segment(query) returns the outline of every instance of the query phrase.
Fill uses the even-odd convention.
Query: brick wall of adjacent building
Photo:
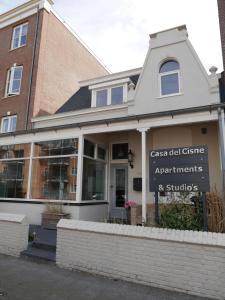
[[[34,94],[33,109],[31,112],[33,116],[47,114],[52,114],[78,90],[79,86],[78,81],[108,74],[106,70],[96,59],[66,27],[54,14],[43,10],[42,15],[42,28],[38,58],[37,75]]]
[[[17,114],[17,129],[20,130],[24,128],[25,124],[25,115],[28,99],[29,82],[31,69],[32,57],[34,40],[36,23],[36,15],[33,15],[23,20],[8,26],[0,29],[0,122],[2,117],[7,116],[7,112],[12,115]],[[6,82],[7,76],[7,71],[12,67],[14,63],[23,66],[23,73],[22,80],[21,91],[20,95],[13,96],[9,97],[5,97]],[[28,22],[28,27],[27,44],[22,47],[17,49],[11,50],[11,44],[13,32],[13,28],[18,25],[25,23]]]
[[[31,118],[36,115],[53,114],[62,105],[79,89],[78,81],[108,74],[108,72],[98,60],[87,49],[54,13],[41,8],[38,14],[36,13],[15,23],[0,29],[0,113],[0,119],[8,114],[17,114],[17,130],[21,130],[26,129],[27,114],[28,116],[28,127],[31,127]],[[7,71],[15,63],[18,65],[23,65],[23,74],[20,95],[5,97]],[[28,27],[27,44],[20,48],[11,50],[11,44],[14,27],[28,21]],[[33,55],[35,43],[37,20],[38,20],[38,32],[36,41],[34,66],[33,63]],[[29,97],[29,93],[31,74],[33,69],[31,94]]]
[[[58,266],[65,268],[82,270],[107,276],[135,282],[166,289],[173,290],[216,299],[224,299],[225,291],[225,234],[208,233],[188,231],[169,230],[165,229],[141,227],[125,225],[99,223],[70,220],[61,220],[58,225],[57,232],[57,262]]]
[[[28,234],[29,226],[26,217],[22,215],[18,215],[10,214],[0,213],[0,253],[3,254],[15,256],[19,256],[21,252],[22,251],[26,249],[28,245]]]
[[[219,20],[220,25],[221,39],[222,48],[223,60],[223,65],[225,70],[225,0],[218,0],[218,4]]]

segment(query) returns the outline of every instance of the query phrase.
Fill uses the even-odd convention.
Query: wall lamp
[[[134,155],[132,151],[131,152],[131,148],[128,153],[128,162],[131,168],[133,168]]]

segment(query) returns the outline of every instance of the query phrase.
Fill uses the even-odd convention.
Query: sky
[[[54,8],[64,21],[71,27],[96,55],[108,68],[110,71],[115,72],[136,68],[142,66],[149,46],[149,34],[164,30],[173,27],[186,24],[188,30],[189,38],[207,71],[213,65],[217,66],[219,71],[222,71],[222,59],[218,15],[217,4],[217,0],[129,0],[54,0]],[[0,0],[0,14],[25,2],[24,0]]]

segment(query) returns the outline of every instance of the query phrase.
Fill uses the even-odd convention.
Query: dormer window
[[[123,86],[121,86],[117,87],[111,88],[111,103],[112,105],[121,104],[123,101]]]
[[[180,93],[180,67],[178,62],[174,60],[168,60],[162,64],[159,71],[160,87],[160,96],[174,95]]]
[[[100,90],[96,91],[96,107],[106,106],[107,104],[108,90],[106,89],[102,89],[104,90]]]
[[[118,86],[108,87],[104,89],[93,90],[92,97],[92,107],[101,107],[109,105],[117,105],[121,104],[126,101],[126,93],[127,85],[120,85],[122,86]]]

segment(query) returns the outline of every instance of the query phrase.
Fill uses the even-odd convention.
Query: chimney
[[[222,47],[223,63],[223,67],[225,71],[225,0],[217,0],[218,5],[219,21],[220,26],[221,42]]]

